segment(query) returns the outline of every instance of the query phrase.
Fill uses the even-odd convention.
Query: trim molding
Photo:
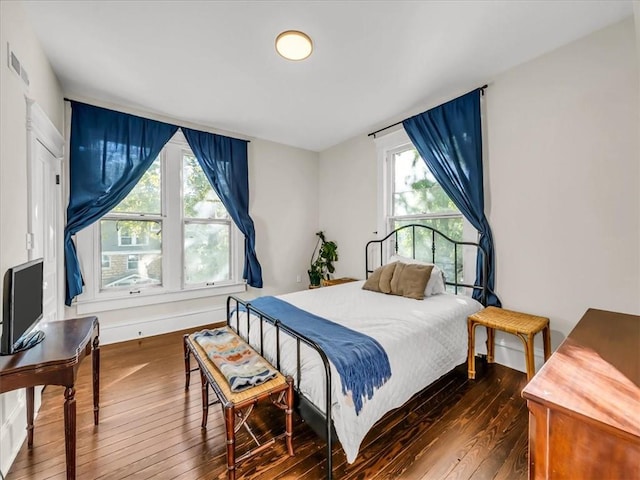
[[[6,408],[8,404],[15,406],[8,414],[0,427],[0,471],[4,477],[6,476],[27,436],[26,425],[26,404],[25,389],[21,389],[5,393],[0,398],[0,403],[4,403],[3,408]],[[43,387],[36,387],[34,393],[34,422],[38,414],[41,403],[41,394]]]
[[[496,331],[494,358],[495,362],[521,372],[526,373],[526,364],[524,348],[521,342],[512,335],[506,334],[500,331]],[[475,354],[486,354],[486,332],[481,333],[482,329],[478,328],[476,332],[476,339]],[[542,348],[534,346],[534,360],[537,372],[544,363],[544,353]],[[536,334],[536,339],[542,336]]]
[[[175,314],[162,316],[148,317],[138,321],[118,323],[109,323],[100,325],[100,344],[105,345],[137,339],[192,328],[197,328],[211,324],[225,321],[226,310],[226,306],[221,305],[210,309],[179,314]]]
[[[27,106],[26,125],[27,132],[33,134],[35,138],[46,148],[51,152],[53,156],[60,160],[62,159],[64,150],[64,138],[56,128],[44,111],[35,100],[25,96]]]
[[[150,288],[150,293],[146,292],[134,297],[121,297],[103,298],[96,300],[85,300],[76,302],[76,311],[78,315],[95,314],[102,312],[159,304],[208,297],[218,296],[225,299],[228,295],[245,292],[247,291],[246,283],[240,283],[211,287],[185,290],[175,291],[163,291],[155,292]]]

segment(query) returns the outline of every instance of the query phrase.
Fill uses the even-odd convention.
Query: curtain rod
[[[402,124],[406,119],[405,119],[377,130],[373,132],[368,134],[367,136],[373,136],[375,139],[375,135],[383,131],[398,125]],[[481,90],[481,95],[484,95],[484,90],[489,86],[486,84],[481,87],[479,87],[480,92]]]
[[[119,113],[123,113],[141,118],[148,119],[139,115],[126,113],[127,112],[119,112],[110,108],[94,105],[84,102],[67,98],[68,97],[63,97],[63,101],[70,102],[72,101],[78,103],[108,110],[114,111]],[[249,140],[233,137],[226,135],[215,133],[217,135],[226,137],[247,142],[248,143],[252,142]],[[182,129],[183,125],[177,125],[172,123],[170,124]],[[183,128],[188,128],[192,130],[197,130],[203,132],[203,130],[198,129],[194,129],[190,127],[185,127]],[[163,123],[167,123],[169,122],[160,121]],[[207,133],[213,133],[211,132],[204,132]],[[158,119],[153,121],[159,121]]]

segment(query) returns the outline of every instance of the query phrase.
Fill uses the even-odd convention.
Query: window
[[[144,232],[134,232],[130,225],[121,225],[121,229],[118,229],[118,246],[143,245],[149,245],[149,236]]]
[[[127,269],[130,270],[137,270],[138,268],[139,260],[139,256],[137,255],[128,255],[127,264]]]
[[[199,165],[197,159],[190,153],[184,152],[183,157],[183,238],[185,285],[214,285],[217,281],[230,280],[230,267],[231,261],[229,249],[232,223],[228,213],[220,200],[213,190]]]
[[[474,230],[436,180],[404,131],[399,131],[384,137],[378,143],[382,183],[382,229],[387,233],[405,225],[420,224],[434,228],[453,240],[474,239]],[[469,255],[475,255],[464,248],[458,249],[458,271],[455,273],[454,246],[436,234],[436,245],[435,260],[433,257],[430,231],[416,231],[416,258],[428,262],[435,261],[443,269],[448,280],[456,278],[461,281],[467,276],[473,278],[473,262]],[[406,230],[398,236],[398,254],[410,257],[412,252],[411,231]],[[470,272],[466,265],[472,266]]]
[[[77,237],[78,253],[82,264],[86,290],[78,298],[78,312],[83,313],[197,297],[206,295],[235,293],[246,289],[240,275],[244,249],[241,235],[211,186],[180,132],[165,147],[132,191],[110,212],[92,226],[80,232]]]
[[[417,223],[427,225],[440,231],[455,240],[462,240],[462,215],[455,205],[436,180],[417,151],[413,146],[405,146],[390,155],[390,163],[392,183],[390,214],[389,218],[391,230],[410,223]]]
[[[142,283],[157,286],[162,285],[162,227],[164,220],[162,213],[162,154],[152,164],[132,191],[111,212],[99,221],[100,237],[100,249],[103,256],[108,255],[112,260],[112,267],[107,269],[102,267],[100,277],[100,291],[120,289],[131,284],[123,280],[130,279],[131,274],[135,273]]]

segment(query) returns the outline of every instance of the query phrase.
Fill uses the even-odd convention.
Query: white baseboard
[[[100,325],[100,344],[103,345],[163,334],[180,330],[199,327],[213,323],[224,322],[226,314],[226,306],[219,306],[205,310],[190,312],[178,315],[147,317],[141,320],[124,322],[117,324],[112,324]]]
[[[494,358],[495,362],[513,369],[526,373],[526,364],[524,347],[521,341],[516,338],[515,336],[496,331]],[[483,328],[476,328],[476,339],[475,354],[486,354],[486,330]],[[544,353],[542,348],[534,347],[534,358],[537,371],[544,364]]]
[[[26,405],[26,400],[25,389],[20,389],[0,395],[0,411],[2,414],[2,423],[0,427],[0,471],[4,477],[6,476],[22,445],[27,438]],[[41,397],[42,387],[36,387],[34,395],[34,418],[36,418],[41,404]],[[37,439],[36,432],[33,436]]]

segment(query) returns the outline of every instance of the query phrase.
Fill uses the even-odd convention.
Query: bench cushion
[[[276,377],[276,370],[232,330],[227,326],[209,330],[204,330],[194,334],[194,339],[202,348],[210,359],[226,379],[232,392],[240,392],[261,384]]]

